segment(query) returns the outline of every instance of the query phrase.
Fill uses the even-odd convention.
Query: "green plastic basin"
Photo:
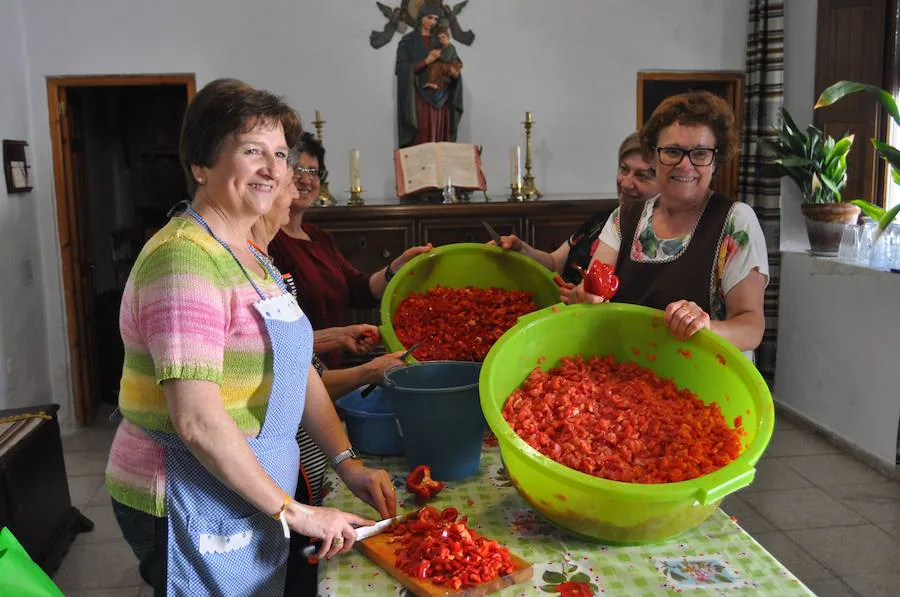
[[[481,404],[487,423],[497,437],[503,461],[516,489],[535,510],[561,528],[585,539],[614,544],[640,544],[664,541],[698,525],[713,513],[725,496],[753,482],[755,466],[771,438],[774,421],[773,401],[767,386],[751,361],[725,340],[705,329],[684,343],[674,339],[665,326],[662,311],[640,306],[613,303],[597,305],[558,305],[520,317],[519,322],[495,343],[483,364],[479,384]],[[516,434],[502,416],[503,403],[537,365],[549,370],[564,356],[592,356],[609,354],[621,362],[635,362],[695,393],[702,401],[717,403],[729,425],[740,415],[746,432],[741,455],[730,464],[710,474],[688,481],[664,484],[636,484],[605,480],[568,468],[537,452]]]
[[[380,310],[382,324],[380,330],[384,344],[389,352],[406,349],[397,337],[392,325],[392,317],[401,301],[412,292],[424,292],[439,285],[452,288],[461,288],[469,286],[480,288],[496,287],[508,290],[519,290],[532,292],[534,302],[541,308],[558,303],[560,299],[559,288],[553,280],[553,274],[539,263],[518,253],[489,245],[474,243],[459,243],[440,247],[419,255],[408,262],[390,281],[383,294]]]

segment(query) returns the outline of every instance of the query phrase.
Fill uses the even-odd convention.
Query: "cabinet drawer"
[[[452,219],[424,219],[420,221],[420,238],[422,243],[431,243],[435,246],[466,242],[484,243],[490,240],[490,235],[481,223],[479,218],[464,218]],[[522,235],[522,222],[520,218],[483,218],[502,236],[513,234]]]
[[[353,226],[344,225],[332,226],[328,228],[342,254],[358,269],[367,273],[372,273],[386,266],[409,247],[414,245],[413,226],[411,221],[402,221],[382,224]]]
[[[552,252],[569,239],[582,224],[584,220],[562,217],[529,218],[527,227],[529,232],[528,237],[531,245],[536,249],[548,252]]]
[[[528,238],[531,245],[536,248],[543,251],[552,252],[569,239],[593,214],[589,213],[532,216],[527,219]],[[613,209],[609,209],[606,218]]]

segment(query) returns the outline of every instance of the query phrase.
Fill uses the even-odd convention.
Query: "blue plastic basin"
[[[462,479],[478,473],[482,444],[486,424],[481,410],[478,389],[480,363],[453,361],[433,361],[413,364],[388,370],[385,374],[384,392],[393,403],[400,428],[407,464],[410,470],[422,463],[430,466],[432,478],[449,481]]]
[[[349,438],[352,444],[358,451],[368,454],[382,456],[395,456],[403,454],[403,445],[395,418],[394,406],[390,399],[380,387],[376,387],[366,399],[361,396],[361,390],[357,390],[338,399],[335,404],[342,413],[346,424]]]

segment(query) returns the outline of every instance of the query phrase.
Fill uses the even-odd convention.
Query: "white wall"
[[[900,275],[877,271],[794,253],[783,253],[782,258],[782,288],[779,306],[778,355],[776,374],[776,392],[778,401],[873,456],[887,469],[892,468],[895,459],[900,411],[900,388],[897,383],[898,357],[900,353],[900,322],[896,316],[900,293]]]
[[[804,127],[813,122],[813,108],[816,99],[814,85],[815,77],[817,9],[818,0],[792,0],[784,3],[785,21],[785,40],[784,105],[799,125]],[[782,180],[781,235],[780,248],[785,251],[804,251],[810,248],[800,207],[801,194],[795,183],[785,176]]]
[[[46,402],[50,401],[50,387],[47,379],[43,287],[41,271],[41,249],[36,225],[38,214],[52,202],[47,186],[38,181],[32,193],[7,195],[5,180],[0,179],[0,306],[0,408],[9,408]],[[33,156],[37,139],[32,134],[29,78],[22,23],[22,6],[19,0],[0,2],[0,78],[3,88],[0,98],[0,139],[26,140],[30,143]]]
[[[897,383],[897,359],[900,352],[900,326],[897,319],[900,291],[900,276],[813,257],[804,254],[809,246],[799,202],[799,192],[793,183],[785,178],[782,183],[781,240],[782,251],[775,398],[779,402],[875,459],[885,469],[891,469],[896,457],[898,420],[900,416],[900,394]],[[800,126],[805,126],[813,121],[817,0],[792,0],[785,3],[785,105]]]
[[[232,76],[285,95],[308,123],[318,108],[327,122],[324,133],[332,176],[332,193],[343,198],[348,187],[347,153],[354,146],[362,151],[362,180],[370,202],[393,195],[392,152],[395,145],[395,84],[393,75],[396,41],[376,51],[368,45],[369,31],[382,28],[384,20],[374,3],[355,0],[246,2],[235,0],[159,0],[139,3],[110,0],[28,0],[23,6],[37,173],[41,185],[32,200],[40,209],[22,228],[41,239],[46,304],[48,360],[54,396],[68,396],[64,321],[46,109],[46,77],[54,75],[193,72],[199,87],[216,77]],[[635,125],[636,71],[661,69],[744,70],[747,0],[675,0],[652,2],[621,0],[473,0],[461,15],[462,24],[477,34],[473,47],[457,46],[463,62],[465,110],[459,140],[484,144],[484,163],[490,189],[499,195],[508,181],[508,146],[521,142],[521,122],[527,109],[534,112],[537,184],[547,194],[614,196],[615,153],[619,142]]]

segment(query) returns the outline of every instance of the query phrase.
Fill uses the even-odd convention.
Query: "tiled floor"
[[[836,596],[897,597],[900,593],[900,483],[882,476],[817,436],[780,417],[765,457],[760,461],[754,485],[725,500],[722,509],[738,518],[739,523],[816,594],[825,597]],[[69,597],[133,597],[153,595],[140,579],[135,558],[119,532],[102,480],[107,454],[114,430],[110,424],[103,424],[63,436],[70,491],[75,505],[97,524],[93,532],[80,535],[53,579]]]
[[[72,503],[96,524],[93,531],[79,535],[53,579],[68,597],[152,597],[152,588],[145,584],[139,576],[137,561],[124,539],[113,514],[110,499],[103,485],[106,462],[115,427],[104,417],[99,417],[96,426],[62,435],[63,447]]]

